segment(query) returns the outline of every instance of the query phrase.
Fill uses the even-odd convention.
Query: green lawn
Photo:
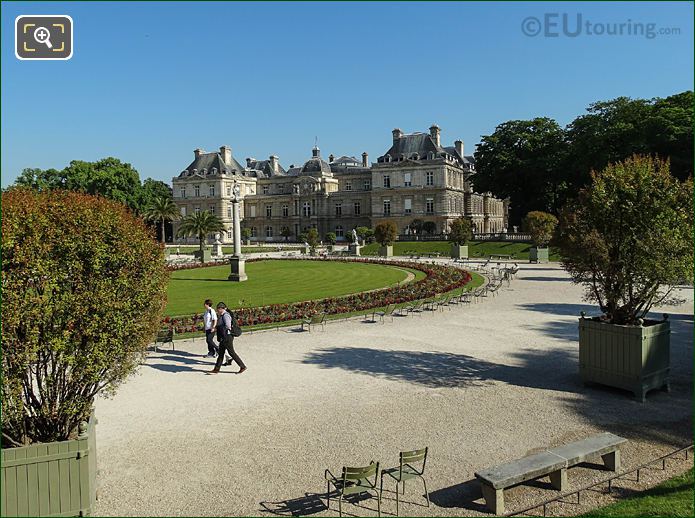
[[[694,494],[693,489],[694,480],[692,467],[687,473],[671,479],[653,488],[642,492],[635,496],[595,510],[582,516],[594,518],[605,517],[632,516],[654,517],[661,516],[675,516],[692,517],[694,512],[693,505]]]
[[[278,247],[242,246],[242,253],[248,254],[249,253],[265,253],[277,251]],[[180,246],[179,250],[182,255],[192,255],[199,250],[199,246]],[[303,250],[303,247],[295,246],[290,246],[288,247],[282,247],[281,251],[285,252],[294,251],[299,251]],[[223,246],[222,250],[224,254],[233,254],[233,246]],[[168,249],[170,253],[174,254],[176,253],[176,249],[170,246]]]
[[[241,283],[226,281],[230,271],[229,265],[174,271],[168,286],[168,303],[165,314],[169,316],[184,315],[202,312],[204,299],[209,298],[216,303],[221,300],[231,307],[244,306],[248,307],[317,299],[348,294],[390,286],[407,279],[406,269],[384,265],[360,263],[280,260],[266,260],[247,263],[246,270],[249,280]],[[426,275],[419,270],[408,270],[415,274],[417,281]]]
[[[473,241],[468,243],[470,258],[486,258],[493,254],[497,254],[514,255],[517,260],[524,261],[528,261],[530,244],[526,243],[502,241]],[[451,243],[444,241],[439,241],[423,242],[419,241],[409,242],[401,242],[399,241],[394,244],[394,255],[410,255],[411,252],[418,254],[440,253],[442,256],[449,257],[451,250]],[[372,243],[362,248],[362,255],[377,255],[379,247],[378,243]],[[555,249],[551,248],[550,260],[556,261],[560,259]]]

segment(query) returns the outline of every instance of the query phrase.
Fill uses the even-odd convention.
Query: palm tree
[[[153,199],[151,203],[146,208],[144,212],[144,218],[146,221],[161,222],[161,233],[162,243],[165,243],[165,222],[177,220],[180,218],[180,211],[171,198],[161,196]]]
[[[204,211],[190,214],[182,219],[177,235],[181,237],[196,236],[199,240],[199,246],[201,262],[205,261],[203,252],[204,242],[207,234],[217,232],[224,230],[224,226],[220,219],[215,215],[208,211]]]

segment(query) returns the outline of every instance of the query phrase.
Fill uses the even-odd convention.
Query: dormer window
[[[384,160],[385,158],[385,162],[391,162],[392,160],[392,158],[390,154],[386,154],[388,155],[385,155]]]

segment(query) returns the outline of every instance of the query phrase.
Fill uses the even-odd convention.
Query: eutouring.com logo
[[[543,37],[552,38],[565,37],[574,38],[582,36],[598,36],[613,37],[617,36],[638,37],[653,39],[659,36],[666,36],[681,35],[680,27],[658,27],[655,23],[634,21],[630,19],[620,22],[597,22],[585,18],[582,13],[571,14],[567,13],[545,13],[539,17],[531,16],[524,18],[521,24],[522,33],[529,37]]]

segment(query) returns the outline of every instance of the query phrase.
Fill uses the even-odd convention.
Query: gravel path
[[[420,316],[398,317],[382,325],[354,320],[328,324],[325,331],[301,332],[291,329],[244,334],[237,342],[237,350],[250,368],[240,376],[227,366],[219,376],[204,376],[212,368],[203,339],[176,342],[176,351],[152,353],[136,375],[121,388],[115,398],[97,401],[99,494],[95,515],[139,515],[160,516],[337,515],[337,510],[325,511],[323,469],[339,471],[343,464],[361,465],[375,459],[388,466],[397,464],[399,450],[430,446],[426,477],[432,505],[428,510],[416,481],[408,484],[400,515],[456,516],[486,514],[474,476],[476,470],[603,431],[611,431],[631,440],[623,452],[624,467],[637,465],[688,443],[692,439],[693,289],[680,292],[687,303],[658,310],[672,313],[672,392],[651,392],[643,405],[620,391],[584,387],[579,380],[577,361],[577,317],[582,309],[595,315],[595,307],[582,302],[581,292],[556,265],[523,265],[516,279],[497,296],[472,305]],[[519,509],[553,495],[542,482],[508,490],[507,509]],[[606,472],[575,467],[568,476],[571,487],[606,477]],[[666,472],[651,470],[641,478],[649,485],[691,465],[692,461],[671,461]],[[343,507],[347,514],[376,516],[374,499]],[[392,493],[385,493],[381,508],[385,515],[396,512]],[[548,511],[572,515],[584,506],[558,505]],[[593,505],[604,502],[597,492],[584,500]]]

